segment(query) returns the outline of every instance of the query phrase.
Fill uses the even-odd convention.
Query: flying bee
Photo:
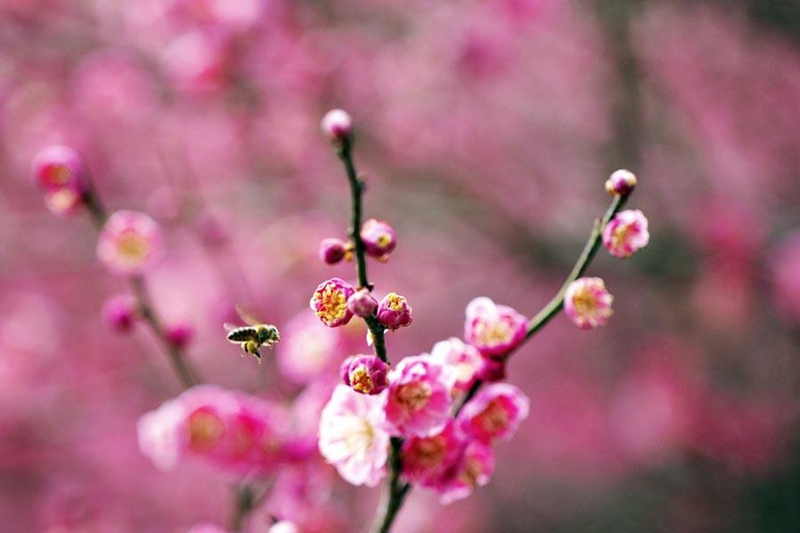
[[[260,364],[261,356],[259,349],[264,345],[270,347],[274,344],[280,341],[280,337],[279,332],[276,326],[269,324],[264,324],[258,323],[250,316],[237,307],[238,315],[249,325],[240,327],[233,327],[226,324],[228,331],[227,338],[231,343],[239,343],[244,353],[254,355]]]

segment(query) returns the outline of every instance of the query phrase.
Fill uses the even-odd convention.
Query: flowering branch
[[[633,189],[629,189],[618,195],[614,195],[610,204],[602,218],[596,220],[591,233],[577,261],[563,284],[556,295],[532,318],[527,323],[524,339],[505,354],[502,358],[504,362],[525,343],[530,339],[564,308],[564,303],[566,291],[573,282],[582,276],[588,268],[602,243],[602,231],[626,203]],[[473,383],[454,411],[454,415],[458,415],[464,406],[478,391],[485,382],[479,379]]]

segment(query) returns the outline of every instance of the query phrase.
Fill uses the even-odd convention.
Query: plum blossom
[[[640,210],[625,210],[616,214],[602,230],[602,242],[611,255],[618,258],[626,258],[647,245],[649,241],[648,220]]]
[[[631,171],[624,169],[619,169],[611,174],[605,184],[605,188],[609,195],[625,195],[630,193],[635,187],[637,183],[636,176]]]
[[[340,370],[340,374],[345,384],[362,394],[376,395],[385,390],[388,385],[387,374],[389,370],[389,366],[378,357],[371,355],[360,355],[348,357],[342,364]]]
[[[145,213],[124,210],[120,210],[111,215],[105,224],[98,238],[97,251],[97,258],[108,268],[114,272],[125,275],[138,275],[153,267],[161,258],[163,251],[163,245],[164,236],[160,225]]]
[[[395,248],[397,244],[396,234],[393,228],[386,222],[373,219],[368,219],[362,226],[360,233],[361,240],[364,244],[366,253],[371,256],[383,261],[388,260],[389,255]]]
[[[483,359],[479,351],[474,346],[467,344],[454,336],[449,339],[437,342],[433,347],[430,354],[432,360],[438,362],[446,369],[452,381],[451,388],[454,396],[469,389],[483,365]]]
[[[434,361],[427,355],[405,357],[389,374],[389,387],[385,397],[386,419],[394,435],[409,436],[413,435],[426,436],[440,431],[448,421],[452,401],[447,373],[442,365]]]
[[[510,307],[495,304],[492,300],[486,297],[479,297],[472,300],[467,306],[464,338],[470,344],[476,347],[482,355],[490,357],[499,357],[506,354],[524,339],[526,331],[527,319],[522,315]]]
[[[510,384],[504,383],[493,383],[484,388],[464,406],[458,416],[458,420],[461,428],[469,437],[485,443],[490,444],[497,440],[506,440],[512,437],[516,431],[521,421],[527,417],[529,412],[529,400],[520,389]]]
[[[326,461],[334,466],[343,479],[354,485],[376,486],[385,475],[390,435],[384,427],[385,417],[382,397],[359,394],[346,385],[340,384],[334,390],[332,396],[322,412],[319,429],[319,450]]]
[[[351,285],[339,278],[333,278],[320,284],[315,291],[310,301],[310,306],[323,323],[329,327],[336,327],[344,325],[349,322],[353,315],[347,306],[347,300],[354,294],[355,290]]]
[[[441,432],[425,437],[415,436],[409,438],[404,441],[402,452],[403,456],[403,475],[408,481],[426,487],[433,487],[443,482],[445,477],[461,458],[466,442],[463,432],[450,420]]]
[[[377,317],[380,323],[389,329],[394,330],[410,325],[412,322],[412,308],[407,302],[406,298],[393,292],[386,295],[381,301],[378,306],[377,312]]]
[[[569,319],[581,329],[591,329],[606,325],[613,312],[612,308],[613,296],[607,291],[602,279],[597,277],[578,278],[570,284],[565,292],[564,299],[564,310]]]
[[[436,488],[440,496],[439,501],[443,506],[468,497],[476,487],[483,486],[488,483],[494,471],[494,454],[492,448],[488,445],[479,441],[471,441],[465,447],[458,461],[448,472]]]
[[[49,210],[58,215],[66,215],[75,212],[83,200],[87,190],[86,169],[82,159],[78,152],[68,146],[54,145],[43,149],[34,157],[31,167],[31,174],[34,181],[45,192],[45,202]]]

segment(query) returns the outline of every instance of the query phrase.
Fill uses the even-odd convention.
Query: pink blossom
[[[612,308],[613,296],[606,290],[603,280],[597,277],[589,277],[576,279],[567,288],[564,298],[564,310],[569,319],[581,329],[590,329],[606,325],[613,312]]]
[[[134,324],[138,313],[138,304],[136,300],[132,295],[126,294],[117,294],[107,299],[104,303],[101,312],[103,322],[116,331],[121,332],[125,332],[130,330]]]
[[[394,330],[408,326],[412,323],[412,308],[407,302],[406,298],[393,292],[386,295],[379,304],[376,314],[380,323],[389,329]]]
[[[321,122],[321,130],[328,140],[334,143],[340,143],[352,134],[352,118],[346,111],[339,109],[334,109],[325,114]]]
[[[360,233],[361,240],[364,244],[366,253],[371,256],[377,258],[382,261],[388,260],[389,255],[396,247],[397,243],[396,234],[393,228],[386,222],[373,219],[368,219],[362,226]]]
[[[305,310],[293,318],[281,329],[282,349],[276,352],[276,361],[281,374],[293,383],[306,384],[311,382],[327,372],[333,371],[344,356],[343,349],[344,342],[341,330],[324,327],[313,313]]]
[[[494,471],[494,454],[491,447],[479,441],[472,441],[467,444],[457,463],[450,470],[436,488],[440,495],[439,502],[444,505],[466,498],[471,494],[475,487],[487,485]]]
[[[444,367],[425,355],[404,358],[389,374],[390,385],[386,397],[386,415],[388,423],[394,435],[409,436],[413,435],[424,436],[436,433],[442,429],[448,420],[452,401],[447,375]]]
[[[310,307],[322,321],[326,325],[330,327],[337,327],[347,324],[353,316],[351,311],[347,307],[347,301],[353,294],[355,290],[351,285],[339,278],[333,278],[319,285],[316,290],[310,301]]]
[[[346,385],[341,384],[336,387],[330,400],[322,412],[319,430],[319,449],[324,458],[337,469],[342,478],[354,485],[376,486],[386,474],[386,463],[388,455],[389,434],[384,428],[385,416],[382,397],[359,394]]]
[[[624,169],[620,169],[612,173],[605,184],[605,188],[609,195],[625,195],[630,194],[637,184],[636,176],[628,170]]]
[[[602,235],[603,244],[612,256],[625,259],[647,245],[649,241],[648,220],[640,210],[626,210],[617,213],[611,221],[603,228]]]
[[[466,312],[465,332],[464,336],[466,341],[477,348],[483,356],[496,357],[503,356],[520,343],[524,338],[526,333],[527,319],[512,308],[502,305],[497,305],[490,299],[486,297],[479,297],[474,299],[467,305]]]
[[[35,156],[31,166],[31,172],[33,179],[45,194],[45,202],[49,210],[58,215],[67,215],[75,212],[83,202],[87,187],[85,166],[81,157],[74,149],[66,146],[54,145],[43,149]]]
[[[478,394],[467,403],[458,415],[458,419],[461,429],[469,436],[482,442],[490,444],[497,440],[507,440],[513,436],[522,420],[528,417],[529,409],[529,400],[520,389],[512,385],[504,383],[495,383],[487,386],[478,392]]]
[[[163,252],[163,234],[160,225],[147,215],[140,212],[120,210],[110,216],[98,237],[97,252],[98,259],[108,268],[114,272],[126,275],[138,275],[153,267],[160,259]]]
[[[387,378],[387,374],[389,369],[388,365],[379,358],[373,355],[361,355],[348,357],[341,365],[340,373],[344,383],[352,388],[357,392],[364,394],[375,395],[385,390],[388,385]]]
[[[355,315],[362,318],[366,318],[374,314],[378,308],[378,303],[367,288],[362,288],[357,291],[348,299],[347,304],[348,309]]]
[[[442,365],[446,370],[452,381],[451,388],[454,395],[467,391],[474,381],[483,364],[483,359],[479,351],[474,346],[467,344],[454,336],[446,340],[435,343],[430,354],[432,360]]]
[[[190,456],[202,458],[228,471],[242,475],[269,472],[282,460],[284,433],[287,422],[283,409],[272,403],[249,395],[229,391],[213,385],[203,385],[192,388],[141,418],[138,425],[140,449],[147,456],[162,470],[174,468],[181,457]]]
[[[439,433],[424,437],[413,436],[405,440],[402,450],[403,462],[403,476],[410,482],[427,487],[435,486],[443,482],[445,475],[449,473],[461,458],[466,442],[463,434],[457,426],[450,421]]]
[[[345,259],[348,253],[348,243],[338,238],[325,238],[320,242],[319,249],[319,254],[320,258],[325,264],[332,265],[336,264]]]

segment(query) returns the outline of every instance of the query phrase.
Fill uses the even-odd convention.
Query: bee
[[[262,324],[252,319],[253,318],[237,307],[238,315],[249,325],[240,327],[235,327],[228,324],[225,325],[228,330],[227,338],[230,342],[240,344],[244,354],[250,354],[256,357],[260,364],[261,361],[260,348],[264,345],[270,347],[274,344],[280,341],[280,335],[276,326],[269,324]]]

